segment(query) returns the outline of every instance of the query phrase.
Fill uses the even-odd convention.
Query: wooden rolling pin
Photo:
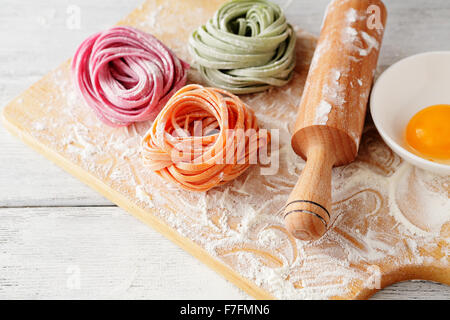
[[[344,165],[353,161],[356,157],[365,119],[366,108],[375,71],[387,16],[386,8],[380,0],[335,0],[329,4],[318,43],[314,55],[299,108],[291,142],[294,151],[307,161],[299,179],[288,199],[284,212],[285,221],[288,231],[297,238],[303,240],[314,240],[319,238],[329,229],[331,218],[331,187],[332,167]]]

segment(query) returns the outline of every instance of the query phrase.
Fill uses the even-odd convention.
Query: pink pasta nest
[[[176,91],[185,85],[187,77],[188,64],[175,56],[173,52],[157,39],[151,35],[131,27],[115,27],[93,35],[86,39],[78,48],[74,56],[71,68],[75,84],[79,92],[85,101],[95,112],[100,120],[109,126],[126,126],[134,122],[153,120],[167,101]]]

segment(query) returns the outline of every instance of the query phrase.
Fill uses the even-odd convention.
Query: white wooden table
[[[249,296],[160,235],[24,145],[17,139],[11,136],[0,125],[0,298],[117,298],[178,299],[182,298],[203,299],[245,299]],[[140,4],[142,0],[72,0],[69,6],[66,1],[50,0],[0,0],[0,107],[4,106],[7,102],[73,54],[76,47],[84,38],[92,33],[110,26]],[[450,50],[450,0],[385,0],[389,11],[388,26],[380,59],[381,69],[408,55],[430,50]],[[375,299],[403,298],[410,299],[450,299],[450,287],[420,280],[391,286],[374,295]],[[323,13],[328,0],[279,0],[278,3],[289,8],[287,15],[292,22],[318,35]],[[78,29],[76,12],[80,10],[80,24]]]

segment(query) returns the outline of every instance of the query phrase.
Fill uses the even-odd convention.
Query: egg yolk
[[[406,133],[406,142],[421,155],[427,157],[438,160],[450,160],[450,105],[435,105],[426,108],[420,111],[412,117],[407,126]]]

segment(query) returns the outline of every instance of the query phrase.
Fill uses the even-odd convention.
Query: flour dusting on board
[[[31,135],[112,188],[202,248],[210,255],[276,298],[301,299],[325,299],[335,297],[355,297],[355,288],[367,288],[375,270],[388,268],[386,261],[392,266],[404,264],[406,258],[411,266],[435,262],[436,255],[441,266],[448,266],[449,262],[446,253],[450,239],[448,201],[448,177],[439,177],[419,171],[402,162],[381,140],[373,126],[366,126],[358,159],[350,165],[336,168],[333,173],[333,216],[332,227],[323,238],[314,242],[302,242],[295,239],[286,231],[280,212],[305,163],[291,150],[289,126],[295,117],[300,95],[299,90],[305,83],[308,66],[304,59],[311,59],[315,42],[312,36],[299,30],[298,51],[299,61],[294,78],[288,86],[242,97],[247,104],[255,110],[261,127],[280,130],[280,150],[272,150],[279,155],[279,167],[275,175],[260,175],[262,166],[253,166],[236,180],[206,193],[196,193],[180,190],[146,169],[141,162],[140,139],[152,123],[146,122],[122,128],[111,128],[101,124],[76,94],[71,81],[68,63],[44,79],[51,91],[40,97],[42,103],[38,108],[40,116],[36,121],[36,114],[25,112],[21,121]],[[171,21],[179,21],[185,14],[174,9],[168,14],[163,6],[158,13],[153,32],[184,59],[188,58],[185,43],[186,35],[213,13],[205,10],[195,19],[185,21],[179,34],[159,29],[159,23],[170,13]],[[412,214],[408,203],[415,206],[433,200],[434,206],[421,206],[421,214]],[[323,121],[332,106],[325,101],[318,121]],[[334,70],[329,79],[338,82],[345,70]],[[152,27],[139,20],[126,21],[131,25]],[[199,79],[198,73],[193,69],[188,79],[193,82]],[[426,219],[431,210],[438,210],[431,222]],[[151,16],[152,5],[140,8],[149,12],[143,16]],[[436,238],[443,243],[439,248],[432,240]],[[26,98],[18,106],[27,106]]]

